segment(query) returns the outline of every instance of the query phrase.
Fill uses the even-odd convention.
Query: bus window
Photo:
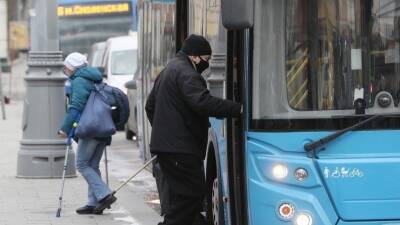
[[[371,20],[372,26],[370,36],[370,45],[371,53],[370,51],[371,69],[370,73],[371,75],[370,82],[371,100],[375,95],[381,91],[387,91],[392,95],[395,100],[395,105],[399,105],[400,97],[400,43],[399,39],[400,35],[400,12],[399,10],[400,2],[396,1],[374,0],[372,4],[371,12],[372,16]]]
[[[208,87],[212,95],[217,97],[224,98],[226,97],[225,88],[226,90],[226,76],[225,78],[226,70],[226,31],[222,25],[220,9],[221,4],[220,0],[206,0],[206,16],[204,22],[205,37],[210,43],[212,50],[212,57],[210,61],[210,69],[203,73],[207,80]]]
[[[362,39],[366,37],[367,33],[362,31],[363,24],[367,21],[362,17],[360,1],[325,1],[319,0],[316,4],[312,4],[306,1],[300,0],[289,1],[286,11],[287,15],[291,17],[287,22],[287,44],[286,54],[287,60],[286,65],[287,71],[286,73],[289,105],[296,110],[312,110],[349,109],[353,108],[354,95],[355,89],[361,89],[363,86],[363,73],[361,49],[361,45]],[[309,16],[316,18],[315,23],[310,22]],[[308,43],[317,43],[315,46]],[[307,13],[309,10],[311,14]]]
[[[387,1],[379,0],[369,1],[319,0],[316,4],[312,4],[308,1],[302,0],[293,0],[288,2],[286,13],[288,17],[287,24],[286,47],[286,74],[289,106],[297,110],[335,110],[352,109],[354,100],[363,97],[372,108],[375,94],[380,91],[388,91],[398,103],[399,76],[398,71],[399,60],[398,25],[398,7],[396,1]],[[310,16],[317,17],[316,24],[310,22]],[[318,43],[315,46],[309,43]]]
[[[205,35],[208,40],[213,39],[214,39],[223,32],[220,32],[219,27],[220,29],[220,1],[212,0],[207,0],[206,14]]]
[[[209,41],[213,51],[213,55],[221,55],[226,56],[226,42],[227,40],[226,29],[223,27],[220,9],[221,5],[221,0],[206,0],[206,9],[205,28],[205,36]]]
[[[175,23],[175,16],[174,12],[175,8],[175,2],[163,3],[157,2],[153,2],[151,10],[152,20],[153,26],[151,27],[152,45],[152,67],[151,78],[153,82],[159,74],[167,63],[167,61],[173,57],[175,53]]]
[[[190,16],[189,25],[189,32],[190,34],[194,34],[203,35],[203,26],[204,8],[205,8],[203,0],[190,0],[189,5],[189,15],[192,15]]]
[[[360,98],[365,100],[368,109],[375,113],[383,108],[376,109],[375,97],[382,91],[388,92],[394,100],[394,107],[397,107],[400,100],[400,73],[399,10],[400,2],[383,0],[289,0],[284,4],[280,2],[256,1],[256,10],[254,34],[253,77],[253,104],[252,113],[254,119],[271,118],[301,118],[330,117],[334,114],[342,115],[354,114],[353,104],[356,99]],[[317,110],[321,113],[310,113]]]

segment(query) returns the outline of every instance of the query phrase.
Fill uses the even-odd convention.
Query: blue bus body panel
[[[307,157],[303,149],[304,143],[324,137],[332,132],[309,132],[271,133],[251,132],[247,133],[246,154],[248,185],[249,209],[251,224],[261,225],[267,221],[269,225],[283,224],[281,219],[277,216],[277,207],[283,202],[289,202],[295,205],[296,210],[307,211],[314,217],[315,224],[325,225],[336,224],[337,219],[340,218],[345,221],[355,221],[367,220],[371,221],[388,220],[400,220],[400,180],[398,176],[400,172],[400,138],[400,131],[387,131],[355,131],[347,133],[325,146],[324,151],[319,152],[317,160]],[[288,176],[282,180],[278,180],[272,176],[272,167],[277,164],[285,164],[288,168]],[[294,179],[294,171],[298,168],[305,168],[309,174],[309,178],[301,182]]]
[[[228,169],[227,161],[226,142],[226,138],[222,135],[223,133],[224,120],[222,120],[214,118],[210,118],[209,120],[211,125],[211,128],[214,134],[216,134],[217,148],[216,150],[219,158],[217,161],[217,165],[220,176],[222,180],[221,184],[222,188],[222,195],[225,196],[229,196],[229,191],[228,174],[227,167]],[[226,224],[230,224],[230,218],[229,203],[224,203],[224,215]]]
[[[369,221],[351,222],[339,221],[340,222],[336,225],[400,225],[399,221],[377,221],[373,222]]]
[[[247,167],[249,220],[251,225],[260,225],[264,224],[275,225],[279,225],[286,224],[290,219],[286,220],[278,216],[278,207],[283,203],[290,203],[294,205],[296,211],[306,211],[314,216],[314,224],[325,225],[335,224],[338,219],[330,201],[329,197],[324,188],[323,182],[319,177],[317,169],[315,168],[313,160],[308,158],[301,154],[291,153],[279,153],[281,149],[260,140],[267,140],[263,137],[258,137],[261,139],[257,139],[248,134],[246,161]],[[287,180],[281,181],[276,181],[269,172],[277,163],[283,163],[289,167],[289,174],[292,174],[293,169],[300,167],[306,169],[309,173],[309,179],[302,183],[298,182],[290,175]]]

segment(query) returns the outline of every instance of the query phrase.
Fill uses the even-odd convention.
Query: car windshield
[[[103,48],[96,49],[93,53],[93,55],[91,57],[91,65],[95,67],[97,67],[101,66],[102,61],[105,50],[104,46]]]
[[[376,95],[385,92],[391,101],[390,107],[395,108],[400,103],[400,1],[388,0],[286,0],[271,6],[271,1],[257,0],[254,35],[253,117],[257,118],[265,118],[276,116],[287,118],[299,116],[308,117],[330,116],[337,111],[346,111],[353,112],[353,104],[356,99],[364,99],[367,109],[377,108]],[[276,10],[279,4],[281,10]],[[274,8],[273,12],[268,8]]]
[[[110,69],[111,67],[111,74],[116,75],[131,75],[135,73],[137,66],[137,58],[136,60],[137,54],[137,50],[125,50],[121,51],[113,51],[111,54]]]

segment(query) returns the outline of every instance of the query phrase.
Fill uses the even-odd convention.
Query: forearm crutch
[[[143,170],[158,157],[156,156],[154,156],[147,162],[137,171],[129,178],[122,184],[117,188],[114,190],[112,194],[114,195],[115,194],[123,187],[127,184]]]
[[[63,193],[65,181],[65,176],[67,168],[68,158],[69,153],[72,147],[72,138],[76,125],[75,123],[73,129],[68,136],[66,143],[66,148],[65,159],[63,169],[62,178],[62,182],[61,189],[59,197],[59,206],[56,215],[56,217],[60,217],[61,216],[62,204]]]

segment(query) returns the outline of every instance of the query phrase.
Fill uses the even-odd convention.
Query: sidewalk
[[[21,126],[23,105],[21,99],[21,93],[25,91],[19,84],[17,89],[13,89],[11,105],[6,105],[7,120],[0,120],[0,141],[1,145],[0,170],[0,225],[23,225],[27,224],[38,225],[133,225],[156,225],[161,219],[157,212],[153,208],[157,209],[157,205],[150,207],[146,200],[157,200],[157,196],[153,196],[156,189],[154,180],[149,171],[144,171],[125,188],[116,194],[117,202],[113,205],[111,210],[106,210],[103,215],[77,215],[74,210],[86,203],[87,185],[83,178],[78,174],[78,178],[71,178],[66,180],[63,199],[63,207],[60,218],[55,217],[58,206],[58,198],[61,185],[61,179],[16,179],[17,155],[19,148],[19,142],[22,136],[22,130]],[[123,133],[119,133],[114,138],[112,146],[107,149],[109,156],[110,186],[115,188],[143,164],[138,157],[138,151],[134,144],[123,139]],[[23,84],[23,74],[19,73],[13,76],[13,83]],[[24,68],[23,64],[17,67]],[[104,165],[100,166],[104,170]]]

